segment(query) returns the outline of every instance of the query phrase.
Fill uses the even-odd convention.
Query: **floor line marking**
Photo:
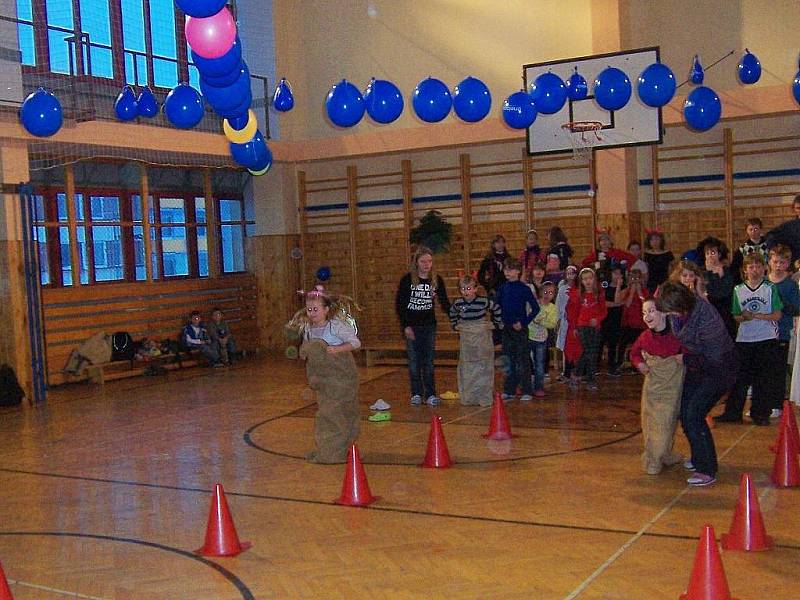
[[[563,600],[574,600],[584,591],[617,560],[626,551],[642,537],[678,502],[693,488],[688,485],[674,497],[653,517],[632,536],[591,574],[568,595]],[[735,448],[744,438],[750,434],[755,426],[751,426],[732,443],[719,457],[720,460],[724,459],[727,454]]]
[[[17,580],[7,579],[8,583],[11,585],[16,585],[29,588],[46,591],[67,596],[89,600],[109,600],[104,598],[86,595],[50,587]]]

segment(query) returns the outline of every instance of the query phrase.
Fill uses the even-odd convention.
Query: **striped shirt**
[[[460,321],[465,321],[472,322],[485,319],[489,313],[493,324],[499,328],[501,324],[501,311],[500,306],[493,301],[483,296],[476,296],[472,301],[468,301],[461,297],[457,298],[451,307],[449,313],[451,325],[454,329]]]

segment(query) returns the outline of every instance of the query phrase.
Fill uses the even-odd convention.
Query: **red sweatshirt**
[[[607,314],[607,308],[604,294],[595,294],[591,292],[586,293],[581,299],[578,287],[569,289],[569,294],[573,294],[577,295],[577,299],[580,303],[580,309],[576,325],[578,327],[592,327],[590,320],[595,319],[597,320],[595,327],[599,329]]]
[[[661,332],[655,332],[650,329],[646,329],[639,336],[630,348],[630,359],[632,364],[637,368],[644,361],[642,352],[661,357],[663,358],[680,354],[683,350],[680,341],[667,329]]]

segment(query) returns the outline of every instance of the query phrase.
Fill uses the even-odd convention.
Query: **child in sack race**
[[[319,287],[305,294],[306,306],[295,314],[289,325],[300,331],[302,342],[299,356],[306,360],[306,370],[309,387],[316,393],[318,408],[315,418],[315,449],[305,456],[309,462],[329,464],[344,463],[350,446],[355,442],[359,432],[358,375],[352,352],[361,346],[350,308],[350,298],[333,296]]]
[[[645,472],[651,475],[658,475],[664,466],[670,466],[682,462],[682,458],[673,451],[673,444],[679,413],[684,374],[684,364],[679,358],[683,351],[680,342],[671,331],[665,313],[659,311],[654,300],[648,298],[642,305],[643,319],[648,329],[644,330],[630,348],[630,361],[645,377],[641,399],[641,423],[644,446],[642,465]]]

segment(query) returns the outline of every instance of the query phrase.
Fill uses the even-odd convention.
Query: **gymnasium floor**
[[[732,595],[742,600],[797,598],[800,594],[800,489],[774,489],[768,483],[776,426],[727,425],[714,431],[722,466],[716,486],[690,489],[680,466],[652,478],[640,472],[638,420],[639,377],[600,378],[601,390],[591,395],[552,383],[546,399],[507,405],[515,438],[510,442],[488,442],[479,435],[487,430],[489,409],[443,405],[439,409],[451,455],[459,464],[448,470],[419,469],[428,436],[431,408],[407,406],[408,389],[405,368],[362,369],[361,400],[364,418],[378,396],[392,404],[393,421],[374,424],[364,420],[359,442],[372,493],[382,498],[368,509],[336,506],[345,467],[307,464],[301,457],[311,448],[314,407],[300,363],[265,358],[230,370],[189,370],[158,378],[139,378],[98,387],[80,384],[51,391],[46,408],[0,409],[0,556],[16,600],[63,598],[227,600],[257,598],[392,598],[677,599],[688,583],[701,525],[713,523],[718,536],[729,529],[741,472],[753,474],[768,532],[776,539],[776,549],[759,553],[722,553]],[[191,552],[202,545],[213,484],[223,483],[240,538],[254,546],[236,558],[201,559]],[[437,369],[439,392],[455,388],[455,369]],[[687,450],[683,436],[678,435],[678,450]]]

